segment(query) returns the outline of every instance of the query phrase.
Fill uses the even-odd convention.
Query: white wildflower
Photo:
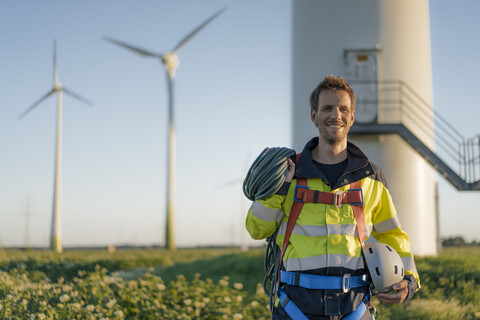
[[[219,283],[221,286],[228,286],[229,282],[227,281],[229,280],[221,279],[220,278]]]
[[[109,308],[111,308],[116,304],[117,300],[116,299],[112,299],[105,305]]]
[[[256,293],[258,295],[262,295],[264,294],[264,290],[262,284],[257,284]]]
[[[234,283],[233,287],[238,290],[242,290],[243,288],[243,284],[241,283]]]
[[[73,289],[72,286],[68,285],[64,285],[62,289],[63,289],[63,291],[67,293],[69,292]]]
[[[71,303],[71,307],[75,310],[79,310],[81,308],[81,304],[77,302],[72,304]]]
[[[123,318],[124,316],[124,315],[123,311],[119,310],[115,311],[114,314],[115,316]]]

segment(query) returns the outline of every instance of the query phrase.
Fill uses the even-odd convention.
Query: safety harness
[[[347,274],[341,277],[313,275],[296,272],[288,272],[281,269],[284,254],[288,245],[291,234],[302,209],[305,203],[318,203],[332,205],[339,208],[347,204],[352,206],[355,219],[359,242],[363,248],[365,237],[365,225],[363,205],[363,193],[361,187],[361,182],[357,181],[351,184],[351,188],[347,193],[340,190],[333,193],[310,190],[307,184],[307,179],[303,178],[297,178],[297,184],[294,191],[293,204],[291,208],[278,265],[278,276],[276,284],[276,291],[280,305],[289,316],[294,320],[308,320],[304,313],[290,300],[283,289],[280,284],[294,285],[309,289],[341,289],[345,294],[352,288],[367,286],[369,283],[366,275],[354,276]],[[370,300],[368,294],[365,303],[361,303],[353,312],[343,319],[356,320],[360,319],[367,309],[366,302]],[[297,163],[300,156],[300,154],[297,154]]]

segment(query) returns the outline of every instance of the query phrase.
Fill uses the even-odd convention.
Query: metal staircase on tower
[[[350,130],[351,135],[388,135],[395,134],[399,136],[408,144],[438,172],[457,189],[461,191],[469,191],[480,190],[480,134],[468,139],[465,138],[412,89],[402,81],[382,81],[378,82],[357,82],[351,83],[353,88],[360,86],[376,86],[378,99],[374,101],[357,97],[356,109],[357,113],[372,107],[379,111],[376,117],[371,123],[355,123]]]

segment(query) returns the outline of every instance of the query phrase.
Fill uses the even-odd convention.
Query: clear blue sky
[[[189,32],[218,10],[226,6],[227,10],[191,40],[179,53],[180,62],[175,81],[177,145],[176,241],[179,246],[240,243],[243,226],[243,215],[249,204],[242,199],[241,181],[249,164],[265,146],[290,146],[291,22],[291,4],[290,0],[124,1],[0,1],[0,244],[5,246],[24,245],[27,212],[30,232],[28,241],[31,245],[46,246],[49,238],[53,191],[55,116],[56,99],[52,96],[19,122],[17,116],[52,88],[52,42],[57,38],[59,79],[64,86],[94,102],[94,107],[89,107],[64,94],[63,103],[63,242],[65,246],[119,244],[164,244],[167,100],[165,71],[158,60],[138,56],[103,40],[105,35],[160,53],[170,50]],[[480,24],[475,14],[480,12],[480,2],[473,0],[431,1],[431,22],[434,107],[468,138],[478,133],[477,76],[480,72],[478,31]],[[445,236],[461,234],[470,240],[478,237],[480,193],[459,193],[440,179],[440,196],[441,234]],[[232,181],[238,182],[228,187],[219,187]]]

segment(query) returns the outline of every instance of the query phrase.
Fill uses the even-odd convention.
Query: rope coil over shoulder
[[[249,200],[253,201],[266,198],[276,193],[284,183],[288,169],[288,159],[295,155],[295,150],[283,147],[274,147],[272,148],[265,148],[259,156],[258,156],[249,169],[243,183],[243,190],[244,194]]]

